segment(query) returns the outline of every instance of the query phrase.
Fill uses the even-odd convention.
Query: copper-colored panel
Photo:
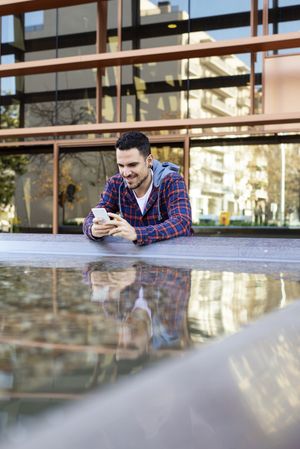
[[[108,10],[107,5],[107,1],[97,0],[97,22],[96,45],[96,49],[97,53],[106,53],[107,28],[107,14]],[[102,77],[104,74],[104,69],[99,66],[97,70],[96,85],[96,119],[97,123],[102,123],[102,99],[103,95],[102,86]]]
[[[116,99],[116,120],[117,122],[121,122],[122,110],[122,97],[121,93],[122,77],[122,67],[120,66],[116,68],[116,94],[117,92]],[[122,51],[122,12],[123,2],[122,0],[118,0],[117,15],[118,13],[118,28],[117,26],[118,32],[118,51]]]
[[[184,140],[184,179],[187,187],[189,190],[189,176],[190,156],[190,139],[188,134],[186,134]]]
[[[252,52],[251,54],[250,75],[250,112],[251,114],[255,114],[255,71],[256,53]],[[251,36],[257,36],[258,14],[258,0],[251,0],[251,15],[250,19],[251,25]]]
[[[74,148],[78,148],[82,147],[83,149],[89,147],[105,147],[110,146],[114,147],[117,138],[94,138],[93,140],[84,138],[80,139],[69,139],[55,140],[61,149],[70,147]],[[11,149],[11,150],[16,149],[30,147],[30,149],[34,148],[38,152],[41,146],[50,146],[54,145],[54,141],[50,140],[44,141],[35,140],[33,141],[24,141],[26,142],[18,141],[14,142],[0,143],[0,150]],[[173,134],[169,135],[152,135],[148,137],[151,143],[178,142],[184,142],[185,135],[181,134]]]
[[[112,123],[77,125],[51,126],[46,127],[11,129],[0,129],[0,139],[9,137],[11,138],[48,136],[54,135],[58,136],[80,134],[88,134],[93,133],[97,134],[108,133],[114,133],[132,130],[141,130],[148,131],[182,129],[203,128],[238,126],[260,126],[269,124],[278,125],[298,123],[300,132],[300,111],[284,114],[280,113],[276,114],[262,114],[231,117],[217,117],[211,118],[159,120]]]
[[[269,34],[268,30],[269,22],[268,14],[269,10],[269,0],[263,0],[263,33],[264,35],[268,35]]]
[[[264,58],[264,75],[263,79],[264,97],[264,110],[266,114],[299,113],[300,107],[300,54],[295,54],[291,55],[283,55]],[[286,130],[299,130],[299,125],[292,124],[286,125],[276,124],[278,125],[269,125],[265,127],[265,130],[279,132],[284,128]]]
[[[96,67],[104,67],[124,65],[153,62],[177,60],[189,58],[214,56],[271,50],[300,47],[300,32],[295,32],[271,36],[261,36],[237,39],[227,41],[203,43],[178,46],[169,46],[109,53],[58,58],[25,62],[21,62],[13,64],[4,64],[0,66],[0,77],[17,76],[41,73],[45,73],[67,71],[83,69],[90,69]]]
[[[103,146],[105,147],[110,146],[114,146],[117,138],[94,138],[93,140],[84,138],[81,139],[70,139],[56,140],[56,141],[61,149],[71,147],[81,147],[85,148],[94,146],[99,147]],[[0,143],[0,150],[6,148],[11,148],[30,147],[37,148],[42,145],[54,145],[54,141],[50,140],[44,141],[33,140],[35,141],[28,141],[22,142],[18,141],[14,142]],[[151,143],[178,142],[184,142],[185,136],[184,134],[173,134],[169,135],[152,135],[148,137]]]
[[[14,148],[25,147],[31,147],[33,146],[37,147],[42,146],[47,146],[49,147],[53,145],[54,143],[54,141],[50,140],[43,140],[41,141],[35,140],[33,141],[26,141],[22,142],[18,141],[14,142],[0,143],[0,147]]]
[[[1,0],[0,5],[0,16],[12,14],[17,14],[41,10],[51,9],[60,7],[64,7],[82,4],[92,3],[95,0]]]
[[[59,148],[57,143],[55,141],[53,149],[53,216],[52,233],[57,235],[58,231],[58,210],[59,188]]]

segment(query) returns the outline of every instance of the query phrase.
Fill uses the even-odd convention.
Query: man
[[[83,230],[86,235],[93,240],[97,240],[107,236],[113,236],[122,237],[139,245],[145,245],[158,241],[180,236],[191,236],[191,208],[185,184],[183,178],[179,175],[177,166],[170,163],[161,163],[152,157],[148,138],[142,132],[126,132],[116,141],[116,156],[119,172],[108,180],[97,207],[102,207],[106,209],[111,219],[108,223],[96,218],[91,211],[84,221]]]

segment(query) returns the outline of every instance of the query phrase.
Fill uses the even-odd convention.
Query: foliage
[[[27,156],[22,155],[18,156],[0,156],[0,207],[3,208],[10,204],[15,192],[15,179],[16,175],[21,175],[25,173],[28,160]]]
[[[4,208],[10,204],[15,192],[15,181],[16,175],[21,175],[25,173],[28,162],[28,157],[24,155],[0,155],[0,208]],[[1,106],[1,128],[14,128],[18,127],[19,123],[18,105],[13,104],[8,106]]]

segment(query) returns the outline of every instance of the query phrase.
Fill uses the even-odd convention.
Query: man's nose
[[[129,168],[124,168],[123,171],[123,176],[126,177],[130,176],[131,172],[131,169]]]

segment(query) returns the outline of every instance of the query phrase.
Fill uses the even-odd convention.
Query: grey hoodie
[[[179,167],[176,165],[170,162],[164,162],[162,163],[155,159],[154,158],[152,166],[153,174],[153,183],[154,187],[159,188],[158,197],[158,218],[160,222],[162,218],[160,208],[160,188],[162,181],[165,177],[171,173],[179,173]],[[121,217],[123,217],[121,206],[121,189],[122,183],[119,188],[119,196],[118,201],[119,205],[119,209]]]
[[[162,163],[157,160],[154,160],[152,165],[153,171],[153,183],[155,187],[159,187],[163,179],[169,174],[174,172],[179,173],[179,167],[176,165],[172,163],[168,162],[164,162]]]

